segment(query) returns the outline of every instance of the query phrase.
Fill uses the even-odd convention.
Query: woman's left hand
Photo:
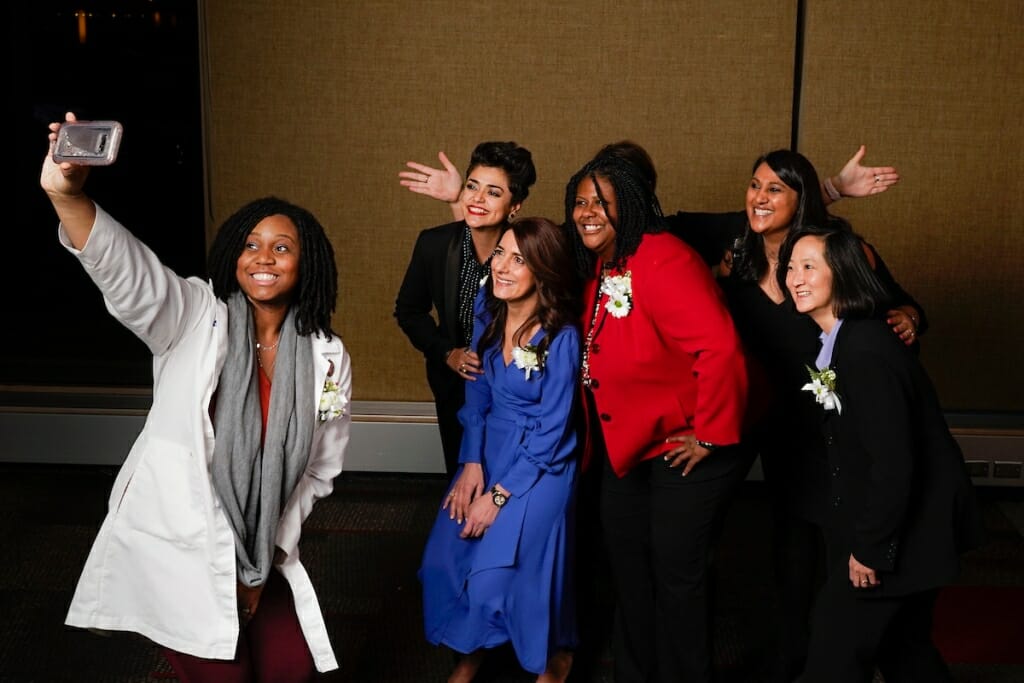
[[[894,185],[899,182],[900,177],[896,169],[890,166],[880,167],[867,167],[860,164],[866,153],[865,145],[861,145],[858,150],[842,169],[838,175],[833,177],[833,184],[843,197],[863,197],[884,192]]]
[[[908,346],[913,344],[917,337],[917,327],[916,318],[909,311],[914,309],[905,306],[887,311],[887,322],[891,327],[893,331],[904,344]]]
[[[685,477],[703,459],[710,455],[711,451],[696,443],[696,437],[692,434],[668,437],[665,443],[675,443],[680,444],[667,451],[663,457],[668,463],[668,467],[673,468],[684,466],[681,475]]]
[[[499,509],[489,496],[479,496],[470,504],[464,527],[460,534],[461,538],[481,537],[494,522],[498,514]]]
[[[862,564],[851,554],[849,560],[849,579],[853,587],[858,589],[876,587],[881,583],[874,570]]]
[[[460,474],[451,488],[448,495],[442,505],[442,509],[448,509],[451,520],[456,520],[458,524],[462,524],[468,513],[471,503],[482,494],[484,480],[482,466],[478,463],[465,463]]]
[[[252,587],[247,586],[238,580],[236,594],[237,600],[239,621],[244,627],[255,615],[265,583],[258,586]]]

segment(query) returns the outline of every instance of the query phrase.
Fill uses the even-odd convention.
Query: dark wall
[[[46,147],[47,122],[62,120],[65,111],[74,111],[80,119],[114,119],[122,122],[126,133],[115,165],[93,171],[87,190],[95,199],[152,247],[168,265],[184,275],[204,273],[205,253],[197,8],[195,2],[41,2],[4,4],[7,104],[3,114],[7,141],[13,143],[11,198],[13,213],[6,222],[9,261],[8,300],[13,307],[0,340],[0,384],[132,386],[151,382],[150,354],[141,343],[108,315],[100,296],[77,263],[57,242],[57,218],[38,183],[39,169]],[[86,10],[84,40],[80,38],[78,10]]]

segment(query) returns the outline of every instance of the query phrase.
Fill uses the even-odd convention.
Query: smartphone
[[[113,164],[116,159],[123,131],[122,125],[116,121],[80,121],[61,124],[52,156],[55,163],[68,162],[80,165],[92,165],[101,166]]]

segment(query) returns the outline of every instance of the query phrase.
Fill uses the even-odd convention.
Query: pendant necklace
[[[280,342],[280,337],[277,342],[272,345],[264,345],[259,342],[255,344],[257,352],[257,361],[260,368],[264,368],[261,357],[261,352],[265,351],[269,352],[276,349]]]

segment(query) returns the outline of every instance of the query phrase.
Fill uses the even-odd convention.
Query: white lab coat
[[[137,632],[166,647],[202,658],[233,659],[239,634],[236,594],[236,564],[233,534],[213,486],[210,469],[215,437],[208,409],[225,359],[227,336],[227,306],[215,297],[211,285],[196,278],[183,279],[162,265],[153,253],[98,206],[95,225],[82,251],[71,247],[61,227],[60,237],[102,291],[108,310],[146,343],[154,356],[153,402],[143,428],[119,472],[110,495],[107,514],[84,567],[66,619],[68,626]],[[302,524],[316,500],[332,493],[334,478],[340,473],[350,430],[351,365],[340,338],[312,337],[316,395],[313,402],[316,407],[328,377],[339,385],[346,409],[342,417],[316,423],[309,461],[279,520],[276,543],[288,556],[278,569],[290,585],[300,625],[319,672],[338,668],[315,591],[299,558],[298,545]]]

